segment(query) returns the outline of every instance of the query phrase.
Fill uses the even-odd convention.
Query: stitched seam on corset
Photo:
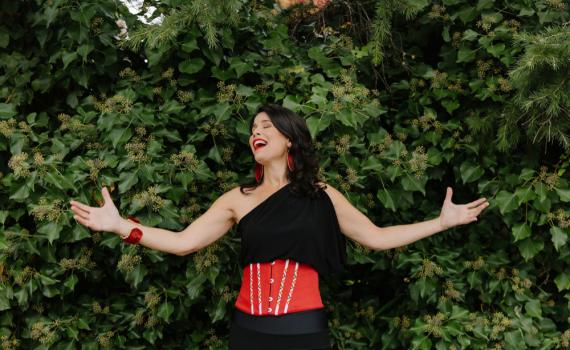
[[[279,291],[278,293],[278,297],[276,305],[275,315],[278,315],[279,308],[279,304],[282,296],[282,292],[285,282],[287,271],[288,266],[289,262],[289,259],[286,260],[286,261],[284,270]]]
[[[259,312],[260,316],[262,314],[261,303],[261,288],[260,267],[260,263],[257,263],[257,272],[258,290],[258,298]]]
[[[293,289],[294,289],[297,276],[298,268],[299,264],[297,261],[296,263],[293,278],[289,293],[286,302],[284,310],[284,313],[287,313],[289,303],[291,299],[293,293]]]
[[[249,278],[250,282],[249,286],[250,292],[250,302],[251,314],[254,315],[253,298],[253,285],[252,287],[253,281],[253,268],[252,263],[249,263],[250,267]]]

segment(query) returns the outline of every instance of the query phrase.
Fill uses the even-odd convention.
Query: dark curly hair
[[[305,120],[294,112],[284,107],[274,104],[265,104],[259,108],[253,117],[250,122],[249,130],[251,130],[256,115],[262,112],[266,112],[273,124],[281,133],[291,140],[292,145],[289,151],[292,155],[294,160],[294,169],[292,172],[288,171],[287,176],[291,184],[291,190],[294,194],[312,198],[316,198],[320,189],[325,188],[318,184],[319,181],[318,176],[319,160],[314,148],[311,136]],[[245,194],[244,188],[255,189],[259,184],[254,180],[240,185],[240,192]]]

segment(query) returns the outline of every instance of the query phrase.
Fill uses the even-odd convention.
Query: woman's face
[[[261,164],[264,164],[271,159],[277,159],[285,156],[291,143],[273,124],[267,113],[263,112],[257,114],[254,120],[249,140],[249,144],[256,161]]]

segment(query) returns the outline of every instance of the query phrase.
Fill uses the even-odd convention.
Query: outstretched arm
[[[110,232],[126,237],[134,227],[138,227],[144,234],[138,243],[149,248],[181,256],[194,252],[212,243],[224,235],[234,224],[233,210],[231,208],[230,191],[224,194],[218,198],[206,212],[191,223],[186,229],[179,233],[163,229],[145,226],[122,218],[112,200],[106,187],[103,187],[102,192],[105,203],[102,207],[94,207],[75,201],[70,202],[74,217],[79,223],[93,230]]]
[[[460,205],[451,202],[452,190],[448,186],[446,197],[439,217],[418,223],[391,226],[380,228],[373,223],[347,200],[340,192],[327,183],[326,191],[333,203],[342,233],[366,247],[373,250],[385,250],[403,246],[455,226],[469,223],[477,220],[477,216],[489,204],[484,197],[469,203]]]

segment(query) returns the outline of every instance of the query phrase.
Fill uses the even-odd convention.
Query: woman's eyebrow
[[[263,120],[259,123],[270,122],[272,121],[269,120]],[[256,123],[255,122],[252,126],[252,129],[255,125],[256,127]]]

